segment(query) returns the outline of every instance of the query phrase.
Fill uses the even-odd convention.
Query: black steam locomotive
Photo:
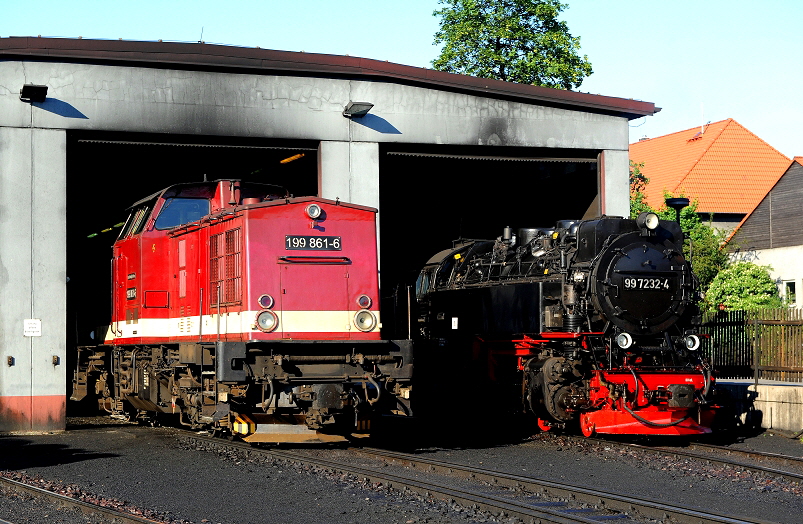
[[[642,213],[636,220],[612,217],[581,221],[559,221],[555,228],[506,229],[498,239],[490,241],[461,241],[430,259],[419,275],[416,285],[419,339],[443,356],[442,366],[450,359],[471,360],[475,370],[481,368],[487,395],[499,389],[516,390],[526,409],[536,415],[542,429],[578,424],[586,436],[597,433],[692,435],[710,432],[713,410],[705,398],[712,385],[712,374],[698,354],[700,336],[693,329],[699,295],[696,280],[683,254],[684,235],[676,222],[659,220],[655,213]]]

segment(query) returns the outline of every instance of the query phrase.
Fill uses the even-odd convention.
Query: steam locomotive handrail
[[[315,256],[279,256],[278,259],[279,263],[300,264],[313,264],[336,265],[349,265],[353,262],[347,257]]]
[[[586,336],[601,336],[605,334],[604,332],[583,332],[579,333],[571,332],[544,332],[540,333],[541,338],[550,339],[575,339],[580,338]]]
[[[663,271],[653,270],[650,272],[650,276],[659,276],[674,277],[678,276],[678,272],[673,270],[671,271]],[[614,269],[611,273],[622,274],[640,274],[640,272],[636,270],[632,269],[626,270],[618,269]]]

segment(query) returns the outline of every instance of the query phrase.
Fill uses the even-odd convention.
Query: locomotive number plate
[[[286,250],[333,250],[340,251],[342,248],[341,237],[327,236],[309,236],[287,235],[285,237]]]
[[[670,290],[671,288],[669,278],[624,278],[624,286],[625,290]]]

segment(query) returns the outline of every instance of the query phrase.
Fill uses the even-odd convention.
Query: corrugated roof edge
[[[539,103],[546,105],[626,117],[632,119],[657,113],[660,109],[650,102],[619,98],[474,77],[358,57],[272,50],[198,43],[157,42],[29,37],[0,37],[0,60],[6,60],[10,57],[33,58],[49,61],[59,60],[100,63],[127,63],[161,68],[174,67],[220,70],[257,70],[265,72],[294,72],[300,74],[320,74],[390,80],[463,92]]]

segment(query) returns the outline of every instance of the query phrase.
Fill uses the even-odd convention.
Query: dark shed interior
[[[477,148],[394,147],[381,145],[380,174],[381,285],[384,295],[391,295],[398,284],[412,284],[419,269],[433,254],[452,245],[457,238],[496,238],[505,226],[518,227],[553,226],[556,220],[582,218],[597,194],[596,151],[572,151],[573,157],[553,158],[556,151],[494,148],[492,156],[477,157]],[[317,194],[317,142],[300,141],[257,140],[208,137],[76,132],[68,132],[67,169],[68,182],[67,243],[69,346],[92,344],[91,332],[109,321],[111,248],[130,204],[172,184],[206,179],[233,178],[282,185],[296,196]],[[298,155],[304,155],[285,163],[281,161]]]

